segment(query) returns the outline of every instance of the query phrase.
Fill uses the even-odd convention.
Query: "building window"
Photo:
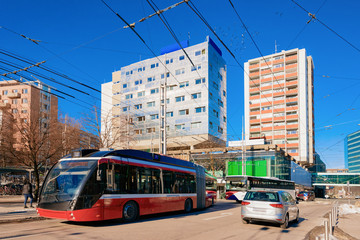
[[[183,55],[179,56],[179,58],[180,62],[182,59],[183,61],[185,57],[184,56],[184,55]]]
[[[223,78],[223,77],[221,73],[219,71],[218,73],[218,77],[222,82]]]
[[[209,128],[212,129],[213,129],[213,123],[211,122],[209,122]]]
[[[218,128],[218,132],[222,134],[223,134],[223,128],[219,127]]]
[[[223,101],[222,102],[219,98],[218,101],[219,106],[223,107],[224,106]]]
[[[218,112],[215,110],[213,110],[213,115],[216,117],[218,117]]]
[[[197,129],[201,127],[201,122],[193,122],[195,123],[191,123],[191,129]]]
[[[178,75],[186,73],[185,72],[185,68],[180,68],[182,69],[178,69],[175,71],[175,75]]]
[[[201,53],[201,51],[196,51],[195,54],[195,56],[199,56]]]
[[[197,64],[199,65],[191,66],[191,71],[194,71],[202,69],[201,68],[201,64]]]
[[[28,92],[28,89],[22,89],[22,93],[25,94],[29,93]]]
[[[168,71],[166,74],[166,77],[169,77],[170,75],[170,73]],[[165,76],[165,74],[161,74],[161,78],[162,80]]]
[[[122,110],[123,108],[123,112],[125,112],[131,109],[129,108],[131,107],[123,107]]]
[[[159,63],[154,63],[156,64],[151,64],[151,69],[159,66]]]
[[[205,54],[206,52],[206,50],[204,49],[202,49],[202,54]]]
[[[17,102],[17,99],[13,99],[12,102],[12,104],[17,104],[18,100]]]
[[[195,80],[195,84],[198,84],[205,83],[205,78],[200,78],[202,79],[197,79]]]
[[[27,98],[23,98],[25,99],[22,99],[22,103],[24,104],[28,103],[28,99]]]
[[[133,94],[127,94],[126,96],[125,94],[125,99],[132,99],[133,98]]]
[[[217,90],[219,90],[219,85],[215,82],[213,81],[212,83],[213,87]]]
[[[142,84],[142,80],[140,79],[141,80],[136,80],[135,83],[135,85],[139,85]]]
[[[172,86],[167,86],[167,91],[171,91],[175,89],[173,88],[177,86],[175,85],[170,85]]]
[[[123,87],[124,89],[128,87],[128,84],[126,83],[122,85],[124,86]]]
[[[189,86],[189,82],[187,81],[185,82],[181,82],[179,86],[181,88],[183,88]]]
[[[18,110],[16,109],[12,109],[12,113],[18,113]]]
[[[189,109],[182,109],[184,110],[179,110],[179,114],[180,116],[184,115],[188,115],[189,113]]]
[[[198,113],[205,112],[206,109],[204,105],[203,107],[199,107],[195,108],[195,113]]]
[[[158,114],[152,114],[154,115],[150,115],[151,120],[154,120],[159,118]]]
[[[223,122],[226,122],[226,117],[224,115],[223,119]]]
[[[151,101],[153,102],[148,102],[147,105],[147,107],[155,107],[155,101]]]
[[[153,77],[148,77],[147,81],[150,82],[156,81],[155,80],[155,76],[151,76]]]
[[[197,93],[195,93],[191,95],[192,100],[193,99],[196,99],[201,98],[201,92]]]
[[[166,59],[166,64],[168,64],[173,63],[173,59],[168,59],[167,61]]]
[[[226,92],[227,91],[223,90],[223,96],[226,97]]]
[[[4,90],[3,93],[3,95],[7,95],[8,94],[8,90]]]
[[[154,133],[155,131],[155,127],[151,127],[153,128],[147,128],[147,133]]]
[[[185,124],[178,124],[176,125],[175,126],[175,130],[179,131],[177,130],[181,130],[185,129]]]
[[[157,88],[153,88],[155,89],[151,89],[150,92],[151,94],[155,94],[159,92],[159,89]]]
[[[166,117],[173,117],[173,112],[167,112],[166,115]]]
[[[168,104],[170,104],[170,99],[168,97],[166,100],[167,105]]]
[[[181,102],[185,100],[185,96],[179,96],[175,98],[175,102]]]
[[[142,109],[142,104],[137,104],[136,106],[135,104],[135,109]]]
[[[12,91],[13,93],[17,93],[19,91],[17,89],[13,89]]]
[[[137,129],[133,132],[135,132],[135,134],[140,135],[138,134],[142,134],[142,129]]]
[[[142,122],[140,121],[145,121],[145,116],[139,116],[138,118],[137,116],[137,121]]]
[[[27,113],[28,111],[24,109],[25,110],[21,110],[21,113]]]
[[[145,96],[145,91],[140,91],[142,92],[138,92],[137,95],[139,97]]]

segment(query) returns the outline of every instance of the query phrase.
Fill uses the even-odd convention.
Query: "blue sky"
[[[124,66],[153,56],[129,29],[122,29],[123,23],[99,0],[58,1],[22,0],[7,1],[1,0],[0,26],[7,28],[0,28],[0,49],[11,52],[38,62],[48,60],[44,65],[65,74],[75,80],[99,90],[102,83],[111,81],[112,72]],[[360,53],[316,21],[306,24],[310,17],[290,0],[266,1],[232,1],[264,56],[275,52],[275,40],[278,51],[304,47],[314,60],[315,70],[315,139],[316,149],[329,168],[342,168],[344,164],[344,139],[346,135],[360,129],[360,88],[359,59]],[[230,55],[185,3],[169,11],[165,15],[180,40],[190,39],[191,45],[203,42],[208,34],[218,44],[228,65],[228,140],[238,140],[241,136],[241,124],[244,108],[243,87],[244,75],[242,70]],[[227,0],[192,0],[218,34],[234,53],[241,64],[252,58],[261,57]],[[299,4],[312,13],[323,22],[360,49],[360,34],[358,30],[360,22],[360,1],[314,0],[298,0]],[[43,79],[48,84],[76,98],[65,97],[73,102],[59,99],[59,111],[79,119],[85,112],[89,112],[92,104],[100,106],[100,96],[98,92],[63,78],[47,73],[46,75],[89,94],[87,95]],[[159,53],[161,48],[175,42],[158,17],[154,17],[136,25],[136,29],[155,53]],[[129,22],[134,22],[153,12],[145,0],[121,1],[107,0],[108,4]],[[179,1],[154,0],[161,9]],[[15,32],[40,41],[38,45],[10,31]],[[0,59],[16,61],[0,54]],[[28,65],[17,61],[23,67]],[[0,73],[7,72],[0,69]],[[6,66],[0,63],[0,67]]]

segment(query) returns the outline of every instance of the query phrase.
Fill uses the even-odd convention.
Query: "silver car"
[[[299,218],[299,209],[297,205],[298,202],[286,191],[248,191],[245,196],[242,202],[241,215],[243,224],[247,224],[251,221],[259,221],[268,222],[279,223],[282,228],[287,228],[290,221],[298,222]]]

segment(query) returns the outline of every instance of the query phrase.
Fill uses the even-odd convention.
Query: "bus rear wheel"
[[[123,220],[127,222],[131,222],[136,220],[138,216],[139,211],[138,206],[134,201],[130,201],[126,203],[123,208]]]
[[[184,211],[187,213],[191,212],[193,206],[192,205],[192,200],[190,199],[186,199],[184,206]]]

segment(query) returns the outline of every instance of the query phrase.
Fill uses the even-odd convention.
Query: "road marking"
[[[219,216],[208,218],[203,219],[203,220],[208,221],[208,220],[212,220],[225,217],[232,215],[234,214],[232,213],[221,213],[221,215]]]

